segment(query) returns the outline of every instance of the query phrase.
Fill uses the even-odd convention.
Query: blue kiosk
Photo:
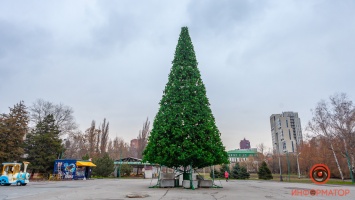
[[[81,179],[87,179],[91,178],[91,171],[92,171],[91,167],[96,167],[96,165],[90,161],[86,160],[66,159],[56,159],[54,165],[54,174],[61,179],[76,179],[74,180]]]

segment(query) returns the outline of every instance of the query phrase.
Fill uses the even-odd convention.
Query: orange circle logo
[[[316,191],[313,189],[311,189],[310,192],[311,195],[314,196],[316,195]]]
[[[324,184],[329,180],[330,176],[330,172],[329,167],[323,164],[317,164],[313,166],[310,171],[310,177],[313,182],[317,184]]]

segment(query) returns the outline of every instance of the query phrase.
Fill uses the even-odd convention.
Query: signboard
[[[56,160],[54,166],[54,174],[58,174],[62,179],[73,179],[75,176],[77,167],[76,166],[76,160]]]

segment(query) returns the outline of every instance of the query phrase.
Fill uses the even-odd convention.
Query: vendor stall
[[[91,167],[96,167],[96,165],[90,161],[71,159],[57,159],[59,160],[55,160],[54,169],[54,175],[55,175],[61,179],[86,179],[91,178],[91,171],[92,171]]]

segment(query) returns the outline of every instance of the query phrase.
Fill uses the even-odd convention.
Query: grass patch
[[[313,182],[310,178],[306,177],[304,177],[298,178],[298,175],[291,175],[289,176],[285,174],[283,175],[282,176],[283,182],[300,183],[313,183]],[[336,185],[352,185],[352,181],[350,180],[346,180],[342,181],[341,179],[329,179],[329,181],[325,184]],[[280,175],[278,174],[273,174],[273,179],[270,180],[274,181],[280,181]],[[258,178],[257,174],[251,174],[250,179],[258,179]]]
[[[347,180],[343,181],[338,179],[331,179],[325,184],[343,185],[353,185],[351,180]]]

